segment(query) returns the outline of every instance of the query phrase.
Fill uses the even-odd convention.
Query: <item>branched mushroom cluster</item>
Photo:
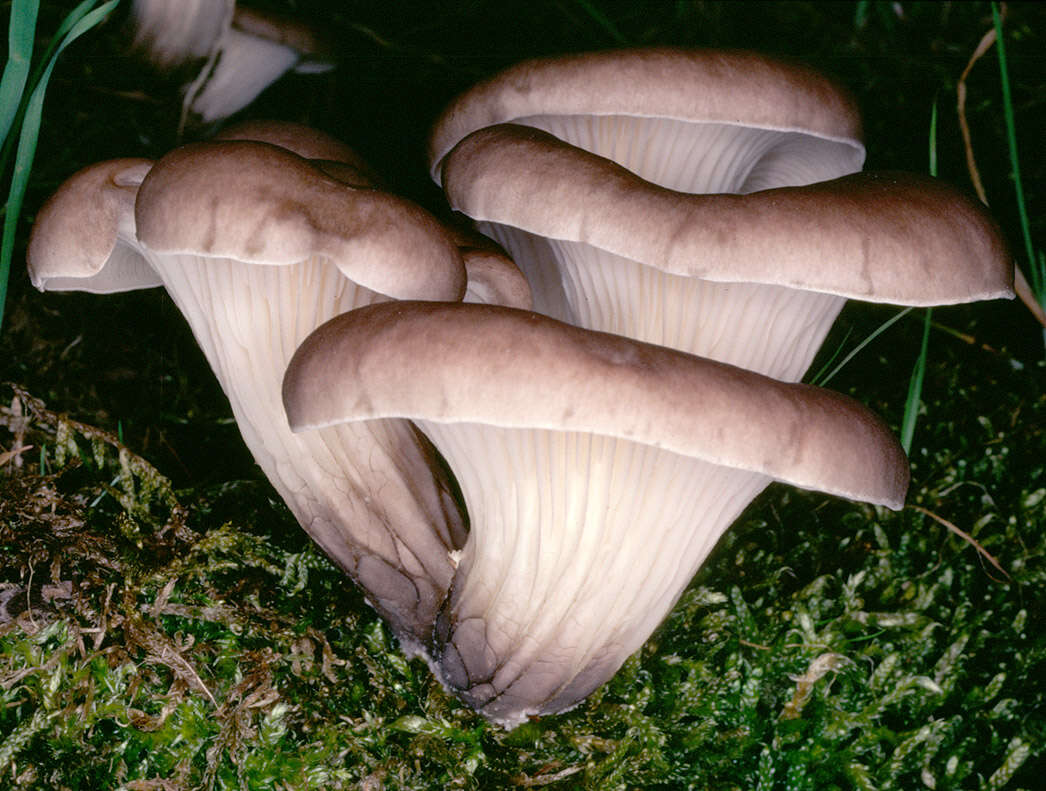
[[[360,585],[409,650],[424,653],[440,682],[488,719],[511,728],[529,716],[568,710],[611,677],[661,622],[726,528],[772,480],[895,508],[904,504],[908,460],[887,426],[853,399],[799,382],[846,298],[920,306],[1011,296],[1012,262],[996,226],[979,205],[937,181],[908,174],[860,173],[864,155],[858,114],[848,94],[814,71],[748,53],[658,49],[584,55],[524,62],[465,92],[438,119],[430,144],[432,171],[452,206],[499,243],[448,228],[417,207],[373,187],[374,178],[349,150],[317,133],[289,125],[257,124],[228,131],[222,140],[183,146],[157,161],[124,160],[93,166],[70,179],[41,211],[28,251],[32,279],[39,288],[109,291],[163,284],[184,313],[229,398],[246,443],[304,528]],[[468,520],[452,497],[448,467],[461,489]]]

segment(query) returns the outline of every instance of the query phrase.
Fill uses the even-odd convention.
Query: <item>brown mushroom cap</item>
[[[33,286],[41,290],[79,290],[94,293],[112,293],[162,285],[162,280],[136,250],[133,207],[139,185],[153,164],[150,159],[127,158],[101,162],[83,169],[68,179],[45,203],[37,215],[31,234],[27,252],[28,269]]]
[[[468,283],[464,301],[504,306],[528,310],[534,308],[531,288],[523,273],[500,245],[482,234],[456,224],[447,224],[444,228],[459,250],[466,268]]]
[[[666,272],[713,281],[772,284],[880,302],[926,306],[1012,296],[1012,259],[998,226],[981,205],[939,180],[908,173],[860,173],[801,187],[785,187],[741,195],[704,195],[680,193],[651,184],[611,161],[571,146],[544,132],[515,125],[486,128],[464,139],[444,161],[443,185],[451,206],[477,221],[501,224],[553,239],[580,242]]]
[[[289,151],[263,143],[243,141],[183,145],[160,159],[142,184],[135,210],[138,238],[155,253],[189,253],[263,264],[291,264],[317,255],[332,262],[353,282],[394,298],[461,299],[467,279],[458,253],[436,219],[414,204],[385,192],[354,189],[332,178]]]
[[[839,173],[859,170],[864,156],[859,112],[852,97],[832,81],[809,68],[749,52],[710,50],[683,50],[663,48],[600,52],[530,60],[517,64],[466,91],[448,106],[435,125],[428,148],[433,177],[438,183],[442,159],[462,138],[483,127],[510,122],[542,127],[548,117],[631,117],[748,127],[798,133],[823,139],[825,148],[837,149],[834,155],[848,162]]]
[[[900,509],[908,482],[908,461],[889,429],[867,409],[845,396],[809,385],[784,383],[746,370],[615,335],[581,329],[535,313],[497,306],[436,303],[399,302],[364,307],[334,318],[315,330],[292,357],[284,381],[284,403],[292,429],[298,431],[349,421],[399,417],[451,423],[480,423],[504,427],[588,432],[631,440],[714,463],[763,473],[794,485]]]
[[[306,125],[282,120],[248,120],[231,125],[214,136],[213,140],[244,140],[264,142],[284,148],[306,159],[338,163],[349,166],[357,172],[350,178],[345,178],[344,171],[328,174],[355,187],[378,186],[379,180],[369,163],[352,148],[340,140],[322,131]]]
[[[329,37],[316,27],[302,22],[292,17],[238,5],[232,18],[232,28],[251,36],[285,46],[297,52],[301,58],[305,59],[305,66],[300,61],[296,66],[296,70],[324,70],[332,67],[333,48]]]

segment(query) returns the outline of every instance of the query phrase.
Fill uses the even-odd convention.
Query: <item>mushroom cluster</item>
[[[995,224],[978,204],[934,180],[904,173],[859,173],[864,156],[857,110],[848,95],[818,73],[751,54],[657,49],[600,53],[524,62],[469,90],[451,104],[434,127],[430,147],[432,171],[450,203],[508,250],[531,283],[535,313],[498,305],[400,303],[369,306],[333,319],[307,338],[289,363],[283,397],[293,430],[398,417],[413,419],[448,461],[464,494],[471,527],[433,633],[429,658],[440,681],[489,719],[511,728],[529,716],[566,711],[607,680],[660,623],[729,524],[771,480],[895,508],[902,507],[908,482],[907,460],[890,430],[861,404],[799,382],[846,298],[914,305],[953,303],[1012,295],[1012,261]]]
[[[26,255],[32,282],[41,290],[76,290],[105,293],[163,285],[180,308],[229,400],[243,438],[259,465],[309,535],[363,588],[374,607],[388,619],[408,651],[423,647],[452,575],[451,553],[462,546],[466,526],[448,477],[427,440],[405,419],[337,426],[304,435],[290,432],[279,396],[284,370],[297,345],[325,320],[360,306],[388,299],[457,300],[466,295],[468,268],[476,270],[471,290],[510,295],[523,279],[504,255],[456,240],[436,219],[415,204],[371,187],[367,166],[350,148],[314,130],[287,123],[250,123],[227,130],[220,141],[184,145],[158,160],[125,159],[98,163],[72,176],[40,210]]]
[[[430,137],[431,171],[452,208],[471,219],[482,234],[445,226],[417,206],[379,189],[367,164],[339,142],[292,124],[247,124],[151,160],[103,162],[72,177],[41,210],[29,246],[30,276],[39,288],[104,292],[163,285],[179,305],[227,395],[246,444],[305,530],[361,586],[409,651],[423,654],[442,684],[492,722],[511,728],[529,717],[569,710],[611,677],[662,621],[725,530],[769,482],[777,481],[897,509],[908,486],[908,460],[886,424],[854,399],[799,382],[847,297],[920,306],[1010,296],[1014,270],[998,229],[980,206],[939,182],[907,174],[864,173],[859,115],[850,96],[814,71],[748,53],[656,49],[573,56],[520,63],[463,94],[443,114]]]

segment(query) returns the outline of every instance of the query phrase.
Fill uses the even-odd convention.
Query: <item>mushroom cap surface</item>
[[[66,180],[41,208],[33,225],[27,250],[28,271],[33,285],[43,291],[79,290],[94,293],[111,293],[160,286],[162,280],[136,249],[133,207],[139,185],[153,165],[151,159],[125,158],[102,162],[86,167]]]
[[[301,157],[311,160],[321,160],[348,165],[359,173],[351,182],[352,187],[377,186],[379,180],[368,162],[351,147],[339,139],[312,127],[291,121],[264,119],[241,121],[224,129],[214,136],[213,140],[245,140],[269,143],[291,151]],[[347,179],[338,174],[331,174],[344,183]]]
[[[437,120],[430,139],[429,154],[432,177],[439,182],[442,158],[464,137],[483,127],[509,122],[526,123],[525,119],[537,116],[629,116],[754,127],[817,136],[841,149],[841,156],[851,161],[850,172],[859,169],[864,157],[860,116],[853,97],[831,80],[808,67],[746,51],[652,48],[577,54],[523,61],[476,85],[454,100]]]
[[[159,160],[141,185],[135,211],[138,239],[155,253],[186,253],[272,265],[297,263],[315,255],[330,261],[355,283],[390,297],[409,299],[461,299],[467,282],[460,256],[437,220],[415,204],[388,193],[349,187],[288,150],[252,140],[182,145]]]
[[[331,41],[319,28],[289,16],[238,5],[232,18],[232,27],[257,39],[262,39],[285,46],[293,50],[310,65],[303,66],[300,62],[295,69],[312,70],[331,69],[333,49]]]
[[[282,393],[291,429],[297,431],[351,421],[399,417],[446,423],[480,423],[509,428],[532,428],[595,433],[635,441],[718,464],[762,473],[795,485],[900,509],[908,484],[908,461],[892,433],[875,415],[854,400],[823,388],[781,382],[743,369],[620,336],[578,328],[539,314],[498,306],[438,303],[398,302],[364,307],[338,316],[315,330],[298,349],[288,366]]]
[[[913,305],[931,305],[1012,296],[1012,258],[997,224],[980,204],[940,180],[909,173],[859,173],[799,187],[781,187],[741,195],[680,193],[651,183],[607,159],[565,143],[544,132],[515,124],[485,128],[462,140],[443,161],[443,186],[451,206],[477,221],[505,225],[543,237],[585,244],[669,273],[713,281],[770,284],[879,302]]]
[[[446,224],[445,229],[458,248],[467,271],[468,285],[463,301],[494,305],[500,305],[527,310],[533,309],[533,297],[530,285],[523,273],[503,248],[491,239],[473,230],[454,224]]]

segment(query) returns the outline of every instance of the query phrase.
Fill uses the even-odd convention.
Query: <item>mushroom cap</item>
[[[316,27],[302,22],[292,17],[238,5],[232,18],[232,27],[251,36],[285,46],[296,51],[310,65],[304,66],[305,71],[325,70],[333,67],[333,48],[329,37]],[[303,69],[300,61],[295,69]]]
[[[941,181],[910,173],[858,173],[800,187],[781,187],[742,195],[681,193],[650,183],[611,161],[568,144],[545,132],[517,124],[486,127],[464,138],[443,161],[443,186],[451,206],[477,221],[503,224],[543,237],[585,244],[669,273],[714,281],[771,284],[879,302],[927,306],[1012,296],[1013,261],[999,227],[982,205]]]
[[[345,171],[327,172],[339,180],[358,187],[377,186],[379,180],[370,165],[352,148],[340,140],[322,131],[306,125],[290,121],[265,119],[244,121],[231,125],[214,136],[213,140],[245,140],[269,143],[291,151],[301,157],[311,160],[320,160],[347,165],[357,171],[354,177],[346,178]],[[315,163],[326,169],[328,165]]]
[[[762,473],[794,485],[897,508],[902,506],[908,482],[908,464],[902,448],[882,421],[855,400],[809,385],[785,383],[739,368],[616,335],[581,329],[535,313],[495,305],[400,302],[365,306],[325,322],[302,343],[287,367],[282,394],[291,429],[297,431],[357,420],[400,417],[445,423],[480,423],[509,428],[533,428],[594,433],[635,441],[720,465]]]
[[[153,64],[162,69],[176,68],[209,57],[225,30],[229,29],[235,10],[235,0],[134,0],[131,15],[134,37],[132,47],[143,52]]]
[[[430,137],[429,152],[432,178],[438,182],[442,158],[465,136],[486,126],[549,115],[592,116],[621,115],[756,127],[770,130],[799,132],[822,138],[849,150],[850,171],[859,169],[864,157],[860,116],[854,99],[834,82],[807,67],[750,52],[738,51],[653,48],[568,55],[523,61],[474,86],[452,102],[440,116]]]
[[[27,252],[28,271],[33,285],[40,290],[77,290],[95,293],[111,293],[160,286],[162,280],[135,248],[134,203],[140,183],[154,163],[149,159],[125,158],[98,163],[83,169],[67,179],[38,212],[30,237]]]
[[[464,301],[504,306],[528,310],[533,309],[533,295],[527,279],[504,249],[490,238],[470,229],[454,224],[445,224],[445,229],[458,248],[466,268],[468,284]]]
[[[387,296],[405,299],[461,299],[467,281],[460,255],[436,219],[415,204],[388,193],[349,187],[286,149],[252,140],[182,145],[159,160],[141,185],[135,209],[138,239],[154,253],[185,253],[272,265],[297,263],[315,255],[329,260],[354,282]]]

